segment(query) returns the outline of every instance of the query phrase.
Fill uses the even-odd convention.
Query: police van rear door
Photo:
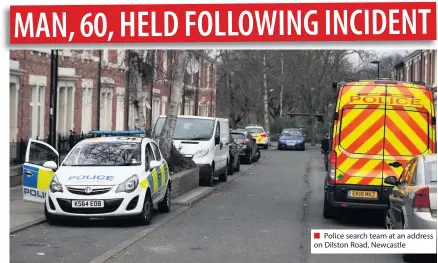
[[[59,153],[50,145],[41,141],[30,139],[27,147],[23,169],[22,179],[23,183],[23,200],[39,203],[44,203],[46,194],[49,188],[49,185],[55,172],[51,169],[44,167],[43,166],[45,162],[52,161],[56,163],[59,168]]]
[[[388,176],[394,176],[399,177],[404,168],[412,157],[425,153],[431,153],[434,151],[435,137],[435,133],[432,121],[433,111],[433,102],[430,91],[414,84],[405,84],[401,83],[387,86],[386,110],[384,154],[384,178]]]

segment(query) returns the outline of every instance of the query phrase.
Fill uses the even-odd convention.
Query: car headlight
[[[50,187],[49,188],[52,193],[61,192],[62,194],[63,190],[62,185],[59,181],[57,177],[57,175],[54,175],[50,183]]]
[[[133,176],[129,178],[124,182],[117,187],[116,192],[116,193],[121,192],[131,193],[132,192],[137,188],[139,183],[139,179],[137,175],[133,175]]]
[[[195,155],[199,157],[202,157],[208,154],[209,150],[208,148],[202,148],[204,149],[200,149],[196,151]]]

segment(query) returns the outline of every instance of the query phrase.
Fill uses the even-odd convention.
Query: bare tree
[[[177,115],[183,88],[184,84],[184,77],[187,65],[188,59],[188,51],[180,50],[182,51],[171,51],[173,59],[171,69],[172,78],[170,80],[170,99],[168,113],[162,130],[160,135],[159,142],[162,153],[165,159],[169,159],[171,156],[172,145],[173,145],[172,141],[175,128]]]

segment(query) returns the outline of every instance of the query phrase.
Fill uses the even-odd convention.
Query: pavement
[[[10,188],[10,232],[15,232],[22,229],[41,223],[45,220],[43,207],[44,208],[43,204],[40,204],[23,201],[23,193],[22,186],[18,186],[16,187]]]
[[[204,198],[212,194],[234,180],[242,174],[249,171],[254,165],[241,165],[241,171],[229,177],[226,183],[216,183],[214,187],[199,187],[179,197],[172,200],[171,212],[166,214],[156,213],[150,225],[146,227],[137,225],[132,220],[124,220],[104,221],[100,220],[88,221],[77,221],[69,222],[60,226],[53,226],[45,223],[43,205],[22,201],[22,187],[15,187],[10,190],[11,203],[10,220],[10,262],[33,262],[37,263],[58,262],[90,262],[99,263],[105,261],[143,237],[198,203]]]
[[[82,223],[78,222],[63,226],[51,226],[44,223],[11,235],[10,240],[10,262],[85,262],[100,263],[159,262],[182,263],[205,262],[215,263],[233,262],[272,262],[285,263],[289,262],[330,263],[346,262],[351,263],[402,263],[401,255],[374,255],[370,254],[352,255],[310,255],[310,228],[333,229],[338,228],[355,229],[359,228],[382,229],[382,218],[379,214],[367,212],[344,213],[339,219],[327,220],[322,217],[324,167],[323,158],[318,147],[310,147],[304,151],[276,151],[274,145],[268,150],[261,150],[262,157],[259,162],[249,166],[243,166],[242,172],[230,176],[227,183],[216,184],[216,190],[204,199],[191,203],[192,207],[185,205],[173,205],[171,213],[156,215],[149,227],[139,227],[128,222],[102,221]],[[432,258],[422,258],[421,263],[436,262],[436,256]]]

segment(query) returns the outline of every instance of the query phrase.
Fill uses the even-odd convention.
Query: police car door
[[[57,167],[59,167],[59,153],[50,145],[44,142],[31,139],[30,138],[27,147],[23,169],[22,179],[23,183],[23,200],[40,203],[45,203],[45,198],[49,185]],[[51,169],[55,167],[55,171]],[[53,165],[56,164],[56,167]]]
[[[152,149],[154,153],[156,161],[160,162],[160,167],[156,169],[158,169],[159,193],[160,191],[159,197],[160,201],[164,197],[167,188],[166,188],[169,175],[167,164],[162,156],[158,146],[155,142],[151,142]]]
[[[147,143],[145,151],[146,151],[146,163],[148,171],[148,176],[153,202],[156,203],[159,199],[159,195],[160,191],[161,183],[159,179],[160,168],[161,164],[155,167],[151,167],[151,166],[154,162],[152,161],[156,161],[155,156],[152,149],[151,143]],[[150,177],[152,180],[149,179]]]

